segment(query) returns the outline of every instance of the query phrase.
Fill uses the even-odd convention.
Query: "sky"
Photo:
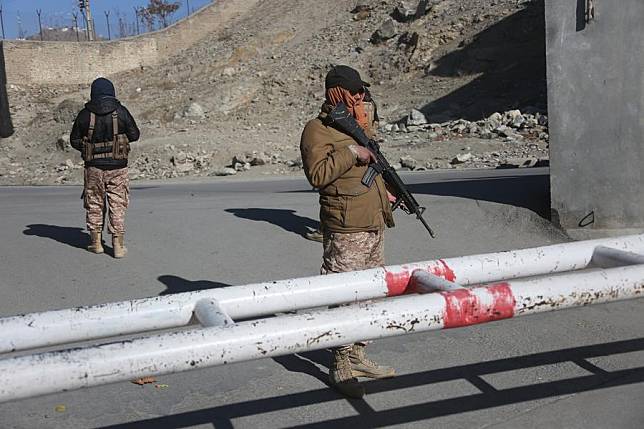
[[[73,21],[72,12],[77,10],[78,0],[0,0],[5,36],[8,40],[18,38],[18,14],[21,18],[22,26],[27,35],[38,34],[38,21],[37,10],[41,10],[41,19],[44,27],[49,25],[60,26],[71,26]],[[149,0],[90,0],[91,9],[95,22],[97,34],[107,37],[107,27],[105,11],[109,11],[111,32],[113,36],[118,34],[118,21],[117,12],[126,20],[134,24],[135,20],[134,7],[146,6]],[[180,8],[173,16],[174,20],[185,16],[187,12],[187,3],[193,11],[211,2],[211,0],[171,0],[180,3]]]

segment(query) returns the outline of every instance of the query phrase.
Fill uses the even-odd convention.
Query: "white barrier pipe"
[[[216,327],[177,332],[81,349],[46,353],[0,360],[0,402],[22,398],[150,376],[329,347],[360,341],[417,332],[466,326],[541,312],[644,296],[644,265],[501,283],[468,289],[393,298],[304,314],[282,316],[240,323],[227,327]]]
[[[203,327],[228,326],[233,325],[234,321],[226,314],[216,300],[208,299],[202,299],[195,304],[194,314],[196,318]]]
[[[340,304],[403,294],[407,292],[411,273],[419,268],[464,286],[529,276],[564,272],[587,267],[597,246],[603,246],[625,251],[644,253],[644,234],[613,238],[567,243],[535,248],[436,260],[380,268],[364,271],[286,280],[193,292],[71,309],[28,314],[0,319],[0,353],[3,353],[72,342],[185,326],[190,322],[197,302],[202,299],[215,299],[227,315],[235,320],[300,309]]]
[[[420,293],[426,293],[440,291],[450,291],[459,289],[463,289],[463,286],[422,270],[415,270],[412,274],[410,281],[410,286],[416,291]]]
[[[593,254],[592,261],[591,259],[592,264],[602,268],[609,268],[619,266],[623,266],[639,264],[644,264],[644,254],[635,253],[602,246],[597,246]]]

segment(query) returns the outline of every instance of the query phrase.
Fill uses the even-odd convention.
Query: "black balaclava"
[[[91,94],[90,96],[91,100],[97,100],[103,97],[115,97],[115,90],[114,86],[112,82],[105,78],[98,78],[92,83],[91,88]]]

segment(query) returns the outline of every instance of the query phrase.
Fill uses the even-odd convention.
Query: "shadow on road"
[[[255,221],[261,221],[273,224],[282,228],[287,231],[304,237],[306,233],[319,228],[319,222],[307,217],[296,215],[295,210],[283,209],[247,208],[232,208],[224,210],[238,217]]]
[[[66,227],[53,225],[39,224],[33,224],[25,226],[28,228],[23,231],[23,235],[32,235],[51,239],[70,246],[82,249],[85,249],[89,242],[89,236],[82,228],[74,227]]]
[[[298,372],[310,375],[323,383],[328,385],[328,369],[332,355],[329,350],[324,349],[284,356],[275,357],[272,359],[288,371],[293,372]],[[323,366],[327,371],[322,371],[317,365]]]
[[[430,102],[421,109],[434,122],[440,122],[462,118],[473,121],[488,117],[491,113],[517,109],[531,113],[538,111],[544,114],[547,110],[545,29],[544,0],[529,2],[526,7],[494,24],[463,43],[462,48],[454,50],[437,60],[434,68],[428,71],[427,79],[446,77],[477,76],[473,80],[444,96]]]
[[[481,171],[481,177],[464,179],[456,177],[439,181],[435,181],[427,183],[407,183],[412,176],[402,177],[403,181],[407,184],[408,189],[414,194],[424,194],[444,196],[451,196],[492,202],[526,208],[546,219],[550,219],[550,182],[548,169],[540,169],[543,173],[522,174],[501,176],[493,174],[494,170],[488,175]],[[311,191],[288,191],[294,193]],[[461,170],[464,174],[467,170]],[[248,209],[252,210],[262,210],[260,209]]]
[[[550,219],[550,187],[549,174],[536,175],[497,177],[483,177],[470,180],[446,181],[438,183],[412,184],[408,185],[409,190],[415,194],[425,194],[460,197],[477,200],[482,200],[526,208],[546,219]]]
[[[158,280],[166,286],[166,290],[160,293],[160,296],[178,293],[197,291],[232,286],[229,284],[204,280],[191,281],[174,275],[163,275],[158,277]]]
[[[161,186],[152,186],[138,185],[136,186],[131,186],[130,191],[133,192],[144,191],[154,189],[161,189]]]
[[[367,394],[375,394],[456,380],[465,380],[475,385],[481,393],[433,401],[377,411],[370,407],[367,401],[349,400],[358,414],[314,423],[307,423],[292,427],[316,428],[341,427],[381,427],[427,420],[445,416],[553,397],[644,382],[644,366],[622,370],[608,371],[594,365],[588,360],[596,357],[640,351],[644,350],[644,338],[634,339],[534,354],[398,376],[394,379],[365,382]],[[211,408],[105,427],[102,429],[167,429],[212,424],[216,427],[233,427],[232,419],[336,401],[344,398],[330,389],[326,388],[305,392],[234,403]],[[578,365],[591,374],[586,375],[498,390],[480,377],[485,375],[541,366],[558,364],[563,362],[571,362]]]

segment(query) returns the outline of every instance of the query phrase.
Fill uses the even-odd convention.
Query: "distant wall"
[[[222,27],[225,22],[255,4],[259,0],[224,0],[204,7],[194,14],[165,29],[139,36],[112,41],[90,42],[52,42],[5,40],[2,44],[6,66],[6,79],[8,83],[27,84],[87,84],[98,76],[105,76],[140,67],[156,64],[194,44],[212,32]]]
[[[6,86],[7,82],[6,79],[5,64],[2,47],[2,43],[0,40],[0,137],[5,138],[11,136],[13,133],[13,128],[9,108],[9,103]]]
[[[18,84],[82,84],[89,83],[98,76],[105,76],[131,69],[157,63],[159,58],[155,39],[143,38],[112,42],[78,43],[66,42],[4,41],[3,47],[6,64],[7,82]]]
[[[549,115],[552,215],[564,229],[583,235],[602,235],[601,230],[644,229],[644,21],[644,0],[607,0],[595,1],[595,19],[586,25],[584,18],[586,0],[546,0],[546,47]]]

